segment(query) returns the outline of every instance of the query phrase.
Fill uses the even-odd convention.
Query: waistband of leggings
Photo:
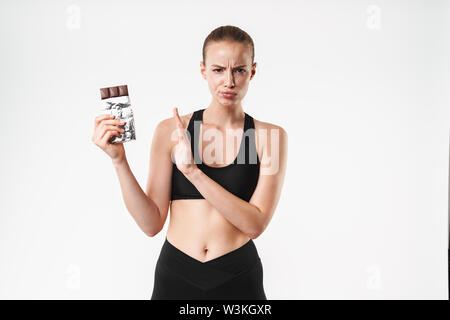
[[[219,266],[224,267],[228,266],[234,269],[234,265],[240,265],[241,267],[254,265],[259,259],[259,256],[255,245],[252,239],[251,239],[240,247],[213,259],[203,262],[197,260],[180,250],[169,242],[166,238],[161,251],[161,258],[164,259],[174,257],[183,262],[193,264],[213,266]]]

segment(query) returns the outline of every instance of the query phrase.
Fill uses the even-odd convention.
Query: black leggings
[[[166,237],[156,264],[154,280],[154,286],[151,300],[203,300],[214,299],[218,300],[231,299],[267,300],[263,286],[263,270],[261,261],[254,243],[252,239],[242,246],[217,258],[204,262],[199,261],[186,254],[168,242]]]

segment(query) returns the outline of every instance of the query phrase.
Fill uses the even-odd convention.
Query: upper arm
[[[257,186],[249,202],[258,208],[261,214],[261,228],[260,233],[263,232],[269,223],[274,213],[280,197],[285,175],[287,163],[288,143],[288,138],[287,133],[282,127],[273,125],[265,131],[263,130],[259,131],[260,136],[258,137],[259,147],[262,151],[259,177]]]
[[[168,213],[170,201],[172,172],[172,164],[171,154],[172,144],[170,131],[172,119],[169,118],[161,121],[157,126],[154,132],[150,152],[150,157],[149,170],[147,184],[145,194],[155,202],[159,210],[161,218],[161,228],[163,227]]]

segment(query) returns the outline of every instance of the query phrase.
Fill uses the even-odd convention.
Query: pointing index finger
[[[173,108],[173,113],[176,123],[177,130],[178,135],[180,138],[184,138],[185,130],[182,122],[179,116],[177,107]]]
[[[183,129],[184,129],[183,124],[179,116],[177,108],[175,107],[173,110],[174,117],[178,128]]]

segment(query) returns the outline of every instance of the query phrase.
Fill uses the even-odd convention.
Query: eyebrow
[[[218,65],[214,64],[210,66],[215,67],[225,68],[225,67]],[[239,68],[245,67],[248,65],[243,65],[235,67],[234,68],[234,69]]]

